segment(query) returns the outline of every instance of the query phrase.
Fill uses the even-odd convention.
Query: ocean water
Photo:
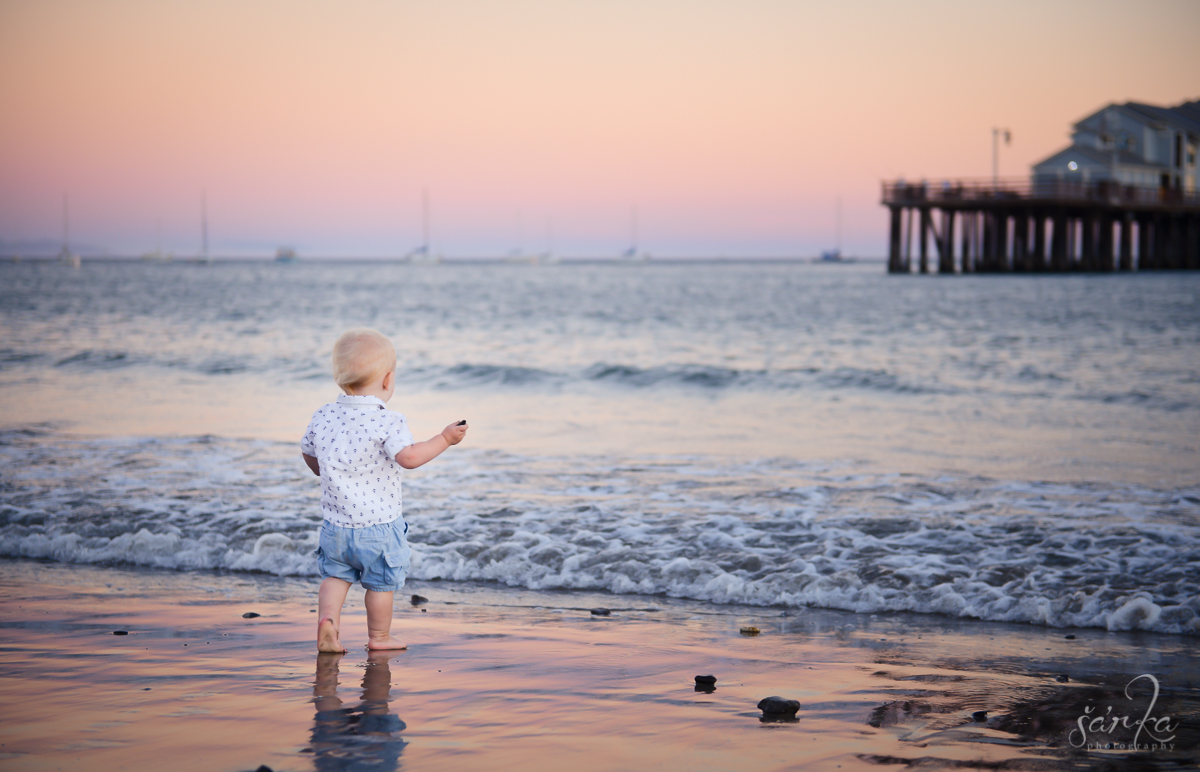
[[[821,266],[797,263],[478,265],[208,263],[112,263],[0,264],[0,555],[82,563],[314,576],[319,485],[299,460],[297,443],[312,410],[335,395],[326,363],[331,343],[345,326],[373,325],[393,337],[399,347],[398,392],[389,407],[406,413],[419,438],[462,416],[472,423],[466,443],[405,478],[414,578],[494,581],[517,587],[585,589],[789,608],[815,606],[867,612],[912,611],[1047,625],[1200,633],[1200,275],[889,278],[878,265]]]

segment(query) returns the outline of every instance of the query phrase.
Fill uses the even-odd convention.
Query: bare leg
[[[366,609],[369,640],[367,647],[370,650],[407,649],[407,644],[390,637],[390,629],[393,612],[393,592],[379,592],[368,590],[365,593],[364,604]]]
[[[347,594],[351,585],[343,580],[332,577],[326,577],[320,586],[318,598],[318,627],[317,636],[318,650],[322,652],[343,653],[347,650],[340,642],[340,614]]]

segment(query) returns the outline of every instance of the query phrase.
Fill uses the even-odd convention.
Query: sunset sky
[[[421,242],[421,190],[429,188],[434,251],[455,257],[553,250],[565,256],[614,256],[630,245],[631,211],[637,207],[640,248],[661,256],[809,256],[834,245],[835,201],[843,200],[844,252],[883,255],[887,212],[878,204],[881,179],[990,176],[993,126],[1012,129],[1012,145],[1000,149],[1000,174],[1014,177],[1067,143],[1070,123],[1114,100],[1172,104],[1200,98],[1200,2],[935,2],[728,0],[482,0],[307,2],[299,0],[0,0],[0,242],[61,239],[62,195],[70,193],[72,243],[135,256],[154,249],[160,228],[163,249],[190,256],[200,249],[200,198],[206,190],[211,252],[216,255],[267,255],[286,243],[305,255],[387,256],[405,253]]]

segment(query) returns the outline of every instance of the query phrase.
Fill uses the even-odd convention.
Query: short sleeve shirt
[[[322,488],[321,503],[323,517],[339,527],[359,528],[391,522],[403,516],[401,488],[403,469],[395,460],[396,453],[415,442],[403,414],[387,410],[380,399],[370,396],[340,395],[335,402],[323,406],[316,411],[301,442],[302,453],[318,458]]]

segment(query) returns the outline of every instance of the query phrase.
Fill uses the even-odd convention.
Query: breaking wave
[[[726,467],[694,458],[647,458],[633,464],[604,458],[526,458],[495,452],[465,450],[409,476],[406,482],[414,579],[489,580],[532,589],[587,589],[765,606],[814,606],[863,612],[910,611],[1045,625],[1200,635],[1200,489],[1156,490],[1147,488],[857,474],[851,469],[768,459]],[[0,555],[80,563],[127,564],[180,570],[217,569],[315,576],[318,487],[289,444],[212,438],[76,440],[52,433],[26,430],[0,433]]]

